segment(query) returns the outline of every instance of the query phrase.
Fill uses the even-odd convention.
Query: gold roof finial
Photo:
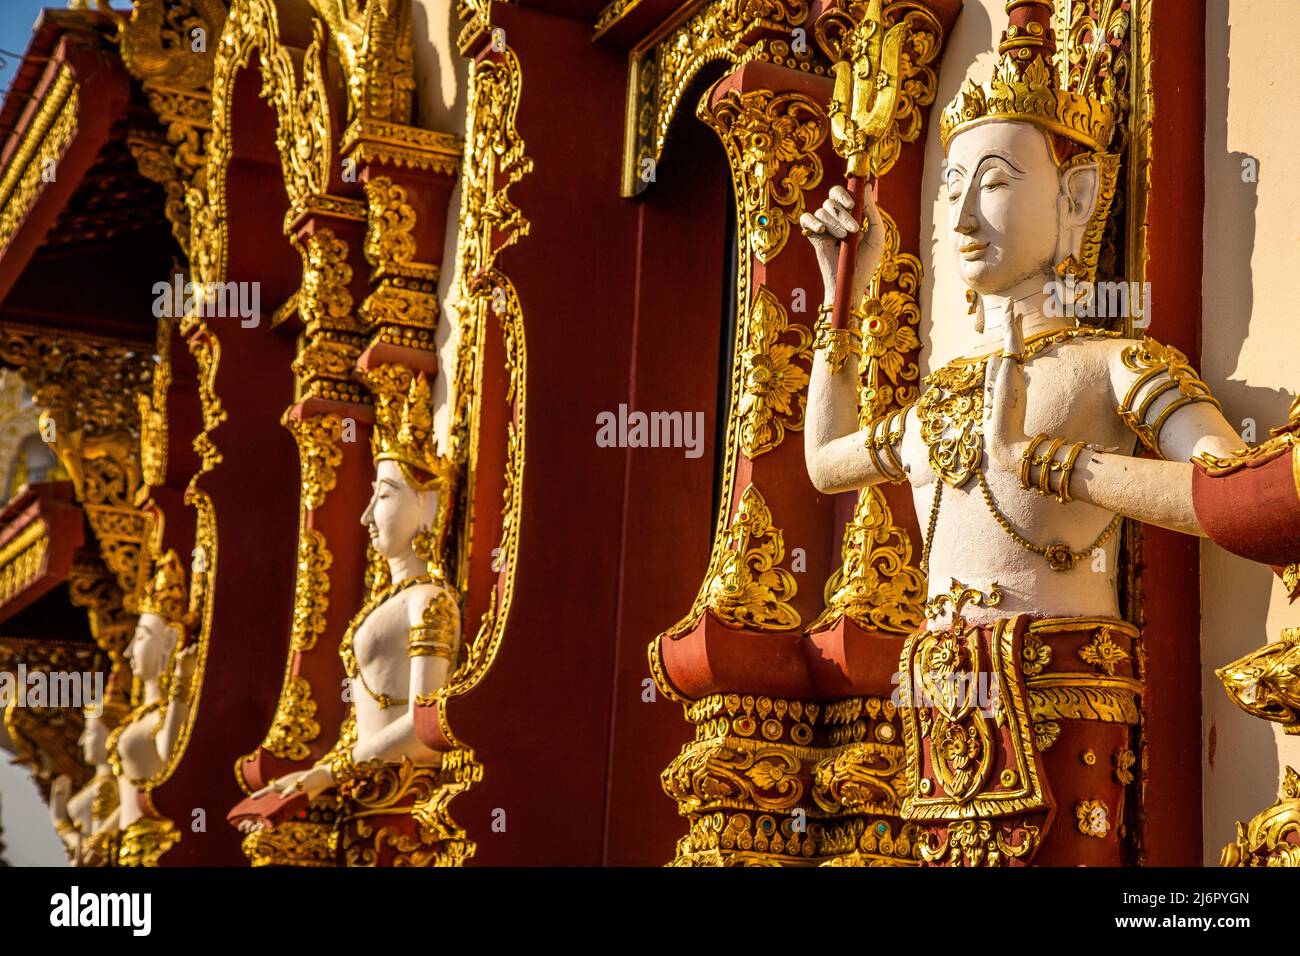
[[[982,123],[996,120],[1028,122],[1052,134],[1063,136],[1095,152],[1107,153],[1118,119],[1118,105],[1109,78],[1115,49],[1107,29],[1096,28],[1078,56],[1057,56],[1053,21],[1054,5],[1050,0],[1007,0],[1008,22],[999,47],[999,61],[990,82],[981,86],[969,80],[943,113],[940,130],[945,152],[956,134]],[[1109,18],[1104,16],[1097,23],[1106,23]]]

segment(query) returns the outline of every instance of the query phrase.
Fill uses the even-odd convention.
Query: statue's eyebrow
[[[1015,172],[1022,176],[1025,174],[1025,170],[1014,161],[1011,154],[1004,150],[996,148],[991,148],[982,155],[976,165],[977,170],[983,166],[990,159],[995,158],[1000,159],[1008,165]]]

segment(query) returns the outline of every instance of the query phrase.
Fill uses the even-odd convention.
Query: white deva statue
[[[376,589],[343,636],[340,651],[348,678],[352,707],[335,746],[312,767],[279,777],[253,797],[302,793],[311,799],[377,766],[409,763],[418,768],[437,768],[442,757],[419,740],[415,727],[415,707],[429,702],[449,677],[459,649],[460,627],[458,603],[442,572],[441,557],[453,495],[452,464],[437,454],[432,429],[430,389],[425,377],[417,374],[405,393],[376,388],[376,424],[373,443],[376,468],[372,497],[360,520],[368,530],[372,549],[386,564],[388,583]],[[253,832],[267,822],[246,816],[236,822],[243,832]]]
[[[1182,354],[1149,338],[1131,339],[1061,317],[1053,299],[1092,287],[1120,159],[1108,151],[1116,119],[1103,54],[1058,78],[1050,0],[1012,0],[995,76],[983,87],[969,82],[942,116],[949,240],[972,305],[966,354],[926,377],[920,399],[859,429],[856,332],[819,323],[805,429],[805,459],[811,480],[822,493],[844,492],[884,482],[909,483],[924,540],[920,564],[928,579],[928,624],[903,646],[899,688],[910,777],[901,815],[920,824],[923,859],[957,866],[1026,862],[1118,866],[1142,691],[1140,635],[1120,615],[1117,584],[1118,530],[1122,516],[1192,535],[1204,535],[1192,505],[1193,456],[1230,454],[1243,443]],[[824,314],[833,311],[839,240],[861,231],[848,190],[835,186],[823,206],[800,220],[816,251],[825,287]],[[856,306],[881,261],[885,237],[879,213],[868,194],[851,291]],[[989,708],[954,689],[989,685],[991,676],[1002,703]],[[1164,460],[1134,457],[1138,442]]]

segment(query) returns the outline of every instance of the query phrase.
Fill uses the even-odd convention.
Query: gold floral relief
[[[761,286],[756,292],[746,327],[747,346],[744,352],[744,383],[740,408],[742,452],[749,458],[755,458],[779,446],[787,430],[800,431],[803,427],[807,400],[806,389],[809,379],[807,368],[812,362],[812,334],[804,325],[790,323],[787,312],[770,290]]]
[[[916,360],[920,345],[917,331],[920,321],[918,294],[923,268],[918,257],[901,251],[899,230],[892,217],[880,209],[884,232],[884,248],[881,264],[872,278],[866,299],[857,310],[861,333],[863,360],[860,371],[859,420],[862,428],[893,408],[902,408],[918,398],[919,367]]]

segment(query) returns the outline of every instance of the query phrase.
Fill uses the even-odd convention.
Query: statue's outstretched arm
[[[1027,392],[1022,365],[1013,358],[1022,352],[1020,322],[1009,322],[1006,356],[991,359],[986,370],[992,395],[984,428],[989,454],[1004,467],[1020,474],[1023,486],[1054,496],[1064,503],[1076,500],[1147,523],[1192,535],[1207,536],[1195,512],[1192,493],[1193,456],[1203,453],[1227,454],[1243,444],[1205,386],[1178,352],[1148,340],[1125,348],[1112,379],[1119,397],[1117,412],[1146,446],[1168,460],[1152,460],[1099,450],[1065,436],[1027,436],[1025,426]]]
[[[819,316],[804,429],[805,462],[811,481],[822,493],[840,493],[883,482],[905,480],[899,457],[905,420],[902,415],[880,420],[863,429],[859,427],[858,383],[859,377],[858,356],[851,344],[856,332],[829,329],[829,316],[834,304],[838,242],[860,228],[851,212],[853,201],[847,190],[836,186],[820,209],[803,215],[800,221],[816,252],[825,292]],[[859,251],[851,293],[856,304],[861,301],[883,253],[884,226],[870,193],[864,197],[867,231],[858,247]]]

